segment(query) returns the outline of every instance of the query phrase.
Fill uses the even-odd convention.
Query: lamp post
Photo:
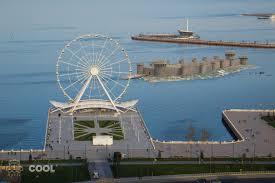
[[[253,144],[253,161],[255,164],[255,146],[256,146],[254,142]]]

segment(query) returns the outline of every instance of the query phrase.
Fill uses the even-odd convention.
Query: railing
[[[149,131],[143,118],[137,106],[136,108],[139,116],[142,121],[144,127],[146,131],[146,133],[149,137],[151,143],[153,147],[154,150],[155,148],[155,146]]]

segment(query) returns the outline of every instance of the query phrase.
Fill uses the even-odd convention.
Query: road
[[[122,165],[150,165],[154,163],[155,164],[199,164],[199,162],[197,161],[154,161],[156,162],[150,161],[123,161],[119,163]],[[238,164],[243,163],[240,161],[212,161],[211,164]],[[250,162],[244,161],[244,164],[275,164],[275,162],[273,161],[260,161]],[[210,161],[201,161],[201,164],[210,164]]]
[[[217,179],[222,181],[222,183],[237,183],[241,182],[256,183],[275,183],[275,174],[261,173],[262,174],[258,173],[253,172],[255,173],[232,174],[221,174],[223,173],[217,174],[212,174],[182,175],[175,175],[159,176],[155,176],[151,177],[149,176],[140,178],[125,178],[115,179],[115,181],[113,182],[120,183],[180,183],[178,182],[185,183],[189,183],[194,182],[199,179],[206,179],[208,183],[211,180],[215,180]]]
[[[93,176],[93,172],[98,172],[100,179],[112,179],[113,176],[112,173],[111,169],[107,160],[96,160],[98,161],[89,162],[88,165],[88,169],[91,176],[91,179],[94,180],[92,174]]]

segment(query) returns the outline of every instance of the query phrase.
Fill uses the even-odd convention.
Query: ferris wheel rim
[[[77,37],[70,41],[62,48],[57,60],[56,69],[56,74],[58,85],[62,92],[64,96],[68,98],[70,101],[74,101],[74,96],[72,96],[66,92],[62,83],[61,84],[60,71],[59,73],[60,66],[60,62],[62,62],[62,57],[65,52],[65,49],[69,47],[75,42],[76,42],[82,39],[89,38],[102,38],[109,41],[113,42],[118,47],[117,49],[121,51],[125,57],[125,60],[128,64],[128,72],[127,70],[128,76],[132,74],[132,71],[131,62],[127,53],[124,48],[122,48],[118,41],[108,36],[100,34],[85,34],[83,35],[77,36]],[[126,92],[129,86],[130,82],[130,77],[126,78],[123,79],[126,80],[126,85],[125,83],[124,87],[121,92],[117,96],[113,98],[114,103],[115,102],[121,99],[122,97]],[[97,99],[95,100],[99,100],[101,99]]]

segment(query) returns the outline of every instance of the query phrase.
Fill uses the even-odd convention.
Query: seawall
[[[134,40],[144,41],[163,42],[169,43],[188,44],[204,45],[215,46],[221,46],[238,47],[257,48],[271,49],[275,49],[275,44],[268,43],[250,42],[245,42],[225,41],[221,41],[223,40],[218,41],[214,41],[197,39],[184,39],[176,38],[172,36],[144,35],[139,35],[137,36],[132,36],[131,39]]]

